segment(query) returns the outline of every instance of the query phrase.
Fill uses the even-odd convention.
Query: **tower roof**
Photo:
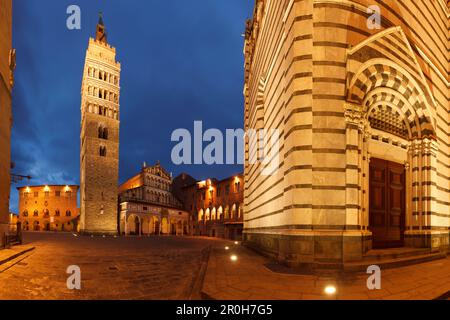
[[[103,14],[100,10],[99,15],[99,19],[98,24],[102,26],[104,26],[103,18]]]
[[[105,43],[107,43],[107,34],[105,28],[104,22],[103,20],[103,16],[102,12],[99,12],[99,20],[96,29],[96,40]]]

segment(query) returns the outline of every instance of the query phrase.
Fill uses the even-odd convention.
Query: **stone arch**
[[[224,210],[224,217],[225,219],[229,219],[230,217],[229,210],[229,206],[227,205]]]
[[[163,217],[161,220],[161,233],[165,234],[169,234],[170,230],[170,226],[169,221],[167,217]]]
[[[204,210],[202,209],[200,209],[198,213],[198,221],[203,221],[204,219]]]
[[[239,219],[242,218],[243,214],[243,205],[244,204],[240,203],[238,209],[238,217]]]
[[[210,208],[207,208],[205,212],[205,221],[210,221],[211,219],[211,212]]]
[[[132,214],[127,217],[127,227],[126,234],[140,235],[142,226],[142,224],[141,220],[139,216],[135,214]]]
[[[414,123],[412,133],[414,137],[422,138],[425,137],[435,137],[435,130],[429,106],[430,98],[426,96],[422,88],[413,76],[406,70],[391,60],[380,58],[376,59],[372,59],[363,64],[350,80],[347,95],[347,100],[355,104],[363,106],[366,110],[371,107],[372,97],[375,91],[381,99],[388,102],[394,97],[401,101],[403,105],[407,107],[409,113],[405,113],[410,123]]]
[[[160,234],[161,230],[161,226],[160,219],[156,216],[152,216],[151,221],[151,233],[154,234]]]
[[[211,220],[213,220],[213,221],[217,219],[217,211],[215,207],[213,207],[211,211]]]
[[[386,88],[377,88],[367,95],[363,103],[362,111],[366,120],[369,120],[370,116],[377,110],[381,109],[385,111],[391,110],[391,112],[398,116],[403,122],[408,132],[407,139],[412,139],[417,138],[421,135],[420,128],[421,124],[419,119],[416,115],[416,112],[406,99],[397,92],[392,89]]]
[[[220,206],[217,211],[217,216],[219,220],[223,220],[223,208],[224,207]]]
[[[233,204],[231,208],[231,211],[230,218],[233,219],[237,216],[236,215],[237,208],[236,204]]]

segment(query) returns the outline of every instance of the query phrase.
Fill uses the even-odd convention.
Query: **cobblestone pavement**
[[[327,299],[348,300],[376,300],[380,299],[393,300],[429,300],[438,298],[450,292],[450,258],[392,269],[382,270],[381,279],[381,290],[367,290],[367,284],[368,274],[350,274],[343,276],[305,275],[276,273],[265,267],[269,260],[241,246],[230,245],[228,250],[216,247],[211,250],[208,266],[204,279],[202,293],[211,299],[226,300],[233,300],[237,299],[248,300],[323,300]],[[324,288],[330,285],[336,286],[337,291],[336,295],[328,296],[324,294]],[[236,262],[230,259],[232,255],[238,256]]]
[[[215,246],[221,243],[220,240],[184,237],[116,238],[105,238],[77,237],[71,234],[40,234],[26,233],[25,244],[33,244],[36,248],[32,253],[10,268],[0,273],[0,299],[187,299],[191,294],[200,271],[205,251],[210,245]],[[82,290],[68,290],[66,283],[68,276],[66,270],[69,265],[76,265],[81,268]]]

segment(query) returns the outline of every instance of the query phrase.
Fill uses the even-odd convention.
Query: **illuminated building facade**
[[[230,177],[220,181],[213,179],[197,182],[187,175],[183,174],[176,178],[177,184],[183,186],[178,193],[180,199],[183,203],[185,209],[191,213],[191,222],[193,235],[224,238],[235,240],[241,240],[243,227],[243,209],[244,179],[243,175],[238,175]],[[184,184],[180,182],[184,180],[190,181],[190,183]]]
[[[176,235],[180,236],[189,234],[189,213],[184,210],[182,204],[175,196],[172,191],[172,175],[165,170],[159,163],[149,167],[145,164],[137,175],[129,179],[119,187],[120,229],[121,234],[132,235]]]
[[[18,188],[19,196],[19,221],[21,224],[22,230],[26,231],[43,232],[56,232],[60,231],[71,232],[78,232],[79,210],[77,206],[78,191],[79,187],[74,185],[67,186],[59,185],[47,185],[45,186],[34,186]]]
[[[12,116],[11,102],[12,98],[11,94],[14,83],[13,73],[15,66],[15,52],[12,48],[12,0],[2,0],[0,3],[0,248],[3,248],[5,235],[8,231],[9,227],[9,212],[10,190],[10,176],[11,162],[10,153]]]
[[[401,247],[422,248],[431,253],[449,251],[450,207],[449,71],[448,46],[449,10],[446,1],[388,0],[384,1],[342,0],[256,0],[253,19],[248,21],[245,39],[245,129],[277,129],[280,133],[279,166],[273,175],[260,175],[264,163],[249,164],[249,144],[246,149],[244,237],[247,244],[289,265],[298,266],[332,265],[340,267],[351,261],[360,261],[370,249]]]

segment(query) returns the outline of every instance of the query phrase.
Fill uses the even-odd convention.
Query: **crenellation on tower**
[[[81,232],[91,234],[117,234],[118,186],[120,111],[120,81],[121,65],[116,60],[116,49],[107,43],[106,32],[102,17],[100,17],[96,33],[96,38],[90,38],[86,55],[81,94],[81,151],[80,158],[81,212],[80,226]]]

